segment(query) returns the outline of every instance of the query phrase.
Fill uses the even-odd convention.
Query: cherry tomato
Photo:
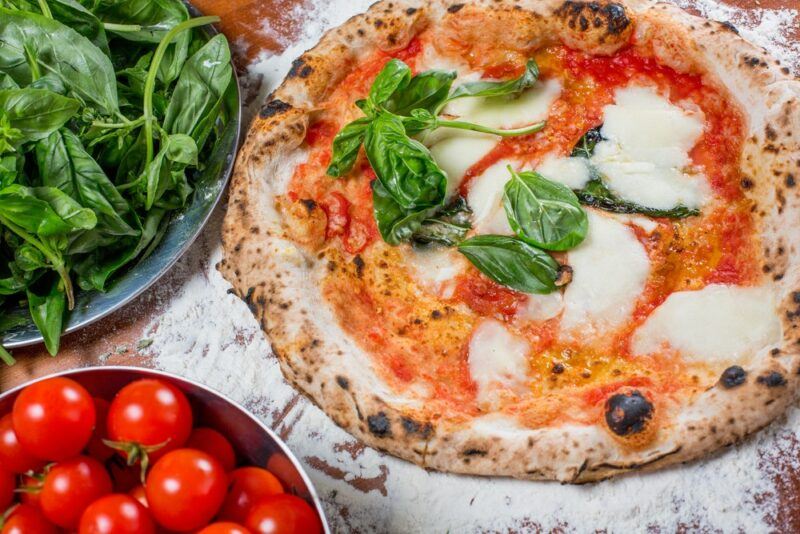
[[[245,522],[245,526],[255,534],[318,534],[322,532],[321,522],[313,508],[301,498],[287,494],[279,494],[262,499],[251,509]]]
[[[135,499],[146,508],[149,508],[145,492],[144,486],[140,484],[131,490],[128,494]]]
[[[16,484],[16,475],[13,473],[4,469],[0,469],[0,511],[6,510],[12,503],[14,501]]]
[[[162,381],[153,379],[143,379],[131,383],[120,390],[112,401],[109,410],[107,424],[108,433],[111,440],[127,444],[124,454],[147,455],[151,464],[170,451],[182,447],[190,435],[193,422],[191,407],[184,394],[175,387]],[[159,447],[148,451],[147,447]]]
[[[250,531],[241,525],[230,522],[218,522],[207,526],[198,532],[197,534],[250,534]]]
[[[227,476],[221,465],[215,458],[204,452],[191,449],[178,449],[163,456],[152,468],[147,477],[145,492],[150,511],[157,522],[168,529],[181,531],[197,529],[207,524],[217,513],[224,499],[227,485]]]
[[[12,412],[13,427],[21,443],[30,454],[43,460],[58,461],[72,457],[80,453],[88,443],[94,429],[96,420],[95,408],[91,396],[84,387],[69,378],[57,377],[35,383],[23,389],[15,400]]]
[[[45,465],[45,461],[40,460],[31,455],[21,444],[13,428],[12,416],[10,413],[0,418],[0,466],[7,470],[17,473],[24,473],[30,471],[38,471]]]
[[[43,475],[30,476],[28,475],[22,475],[20,479],[19,492],[21,502],[35,507],[40,508],[41,492],[43,485]]]
[[[322,201],[320,205],[327,215],[326,239],[330,239],[335,236],[342,235],[346,233],[350,223],[349,209],[350,203],[341,193],[335,192],[330,192]]]
[[[115,451],[103,442],[104,439],[108,439],[107,426],[107,419],[110,403],[106,400],[101,398],[95,397],[93,401],[95,407],[96,417],[96,426],[94,431],[87,446],[87,454],[92,457],[102,462],[104,462],[114,455]]]
[[[49,520],[59,526],[70,529],[77,528],[82,513],[91,503],[112,491],[112,485],[110,477],[101,464],[95,459],[84,456],[80,456],[55,464],[46,475],[40,499],[42,511]]]
[[[14,508],[7,520],[5,522],[2,529],[1,534],[57,534],[56,527],[48,521],[39,509],[30,505],[20,504]]]
[[[92,503],[84,512],[80,520],[79,534],[154,534],[155,526],[147,510],[135,499],[129,495],[119,494],[111,494],[101,498]]]
[[[263,468],[253,467],[242,467],[231,472],[229,489],[220,513],[221,519],[243,523],[252,507],[263,498],[284,492],[280,481],[271,473]]]
[[[194,428],[191,434],[185,445],[186,448],[191,448],[205,452],[216,458],[221,464],[226,472],[233,470],[236,463],[236,457],[232,444],[221,433],[213,429],[204,427]]]

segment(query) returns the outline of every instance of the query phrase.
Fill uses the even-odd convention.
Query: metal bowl
[[[231,117],[222,133],[206,168],[195,176],[195,190],[189,204],[182,211],[175,213],[169,223],[163,239],[150,255],[132,266],[113,282],[106,292],[90,291],[77,291],[75,309],[67,316],[63,335],[85,327],[121,308],[147,289],[168,271],[187,250],[199,235],[221,198],[232,171],[239,143],[242,110],[241,89],[234,64],[234,77],[237,95],[236,108],[228,110]],[[9,350],[42,342],[43,338],[29,316],[27,308],[19,307],[8,311],[7,319],[16,326],[2,333],[2,345]],[[219,32],[212,26],[201,28],[209,38]],[[189,5],[191,16],[199,16],[198,12]]]
[[[331,533],[320,501],[309,478],[296,458],[281,439],[268,427],[238,404],[219,393],[199,383],[169,373],[136,367],[120,366],[101,366],[70,370],[46,376],[19,386],[0,395],[0,414],[9,412],[19,392],[28,385],[54,376],[66,376],[80,383],[93,395],[110,400],[116,392],[130,382],[143,378],[156,378],[171,383],[186,394],[192,404],[195,422],[219,430],[233,445],[239,458],[248,464],[265,467],[280,479],[287,491],[304,499],[318,512],[325,534]]]

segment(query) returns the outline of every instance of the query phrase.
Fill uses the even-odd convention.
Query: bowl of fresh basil
[[[212,29],[217,17],[203,17],[179,0],[17,0],[0,3],[0,258],[0,357],[8,363],[14,362],[7,349],[43,342],[50,353],[57,354],[61,335],[79,329],[115,311],[149,287],[171,267],[196,239],[221,197],[231,173],[238,145],[241,116],[240,91],[226,38]]]

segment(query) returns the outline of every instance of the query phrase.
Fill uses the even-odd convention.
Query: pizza
[[[286,79],[268,98],[253,123],[237,164],[223,229],[224,258],[219,268],[261,323],[287,379],[344,428],[369,445],[431,469],[461,473],[580,482],[687,461],[736,442],[778,417],[795,397],[800,376],[800,195],[800,82],[780,63],[738,36],[735,26],[695,17],[671,5],[645,1],[498,0],[473,2],[384,0],[330,32],[294,62]]]

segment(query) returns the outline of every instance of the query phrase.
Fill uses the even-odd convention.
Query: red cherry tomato
[[[106,400],[101,398],[95,397],[93,401],[95,407],[96,417],[96,426],[94,431],[87,446],[87,454],[92,457],[104,462],[114,455],[115,451],[103,442],[104,439],[108,439],[107,424],[107,419],[110,403]]]
[[[135,499],[146,508],[149,508],[145,492],[144,486],[140,484],[131,490],[128,494]]]
[[[30,505],[21,504],[14,508],[7,520],[5,522],[2,529],[1,534],[57,534],[56,527],[48,521],[39,509]]]
[[[301,498],[287,494],[279,494],[262,499],[249,512],[245,525],[254,534],[318,534],[322,532],[321,522],[313,508]]]
[[[39,475],[36,476],[22,475],[20,479],[19,492],[21,502],[35,507],[40,508],[41,492],[43,485],[43,476]]]
[[[0,468],[0,511],[6,510],[12,503],[14,501],[16,485],[16,475],[11,472]]]
[[[91,396],[84,387],[69,378],[57,377],[34,383],[23,389],[15,400],[12,412],[13,426],[20,442],[31,455],[44,460],[57,461],[69,458],[79,454],[86,446],[94,430],[96,419],[95,408]]]
[[[157,522],[168,529],[182,531],[197,529],[207,524],[217,513],[224,499],[227,485],[227,475],[218,460],[204,452],[191,449],[179,449],[168,453],[155,463],[148,475],[145,486],[145,492],[150,511]]]
[[[55,464],[46,475],[40,499],[42,511],[49,520],[59,526],[69,529],[77,528],[82,513],[91,503],[112,491],[112,485],[110,477],[101,464],[95,459],[84,456],[80,456]]]
[[[107,424],[109,438],[114,441],[129,444],[127,454],[137,454],[146,453],[151,464],[170,451],[182,447],[190,435],[193,422],[190,404],[184,394],[172,385],[156,379],[143,379],[131,383],[120,390],[112,401],[109,410]],[[159,447],[155,450],[147,451],[147,447]]]
[[[154,534],[155,526],[147,510],[136,500],[129,495],[119,494],[112,494],[101,498],[92,503],[84,512],[80,520],[79,534]]]
[[[12,415],[10,413],[0,418],[0,466],[7,470],[17,473],[24,473],[30,471],[38,471],[45,465],[45,461],[40,460],[31,455],[21,444],[13,428]]]
[[[221,464],[226,472],[233,470],[236,463],[236,457],[232,444],[221,433],[213,429],[204,427],[194,428],[191,434],[185,445],[186,448],[191,448],[205,452],[216,458]]]
[[[228,492],[220,513],[221,519],[243,523],[252,507],[263,498],[273,495],[283,493],[283,488],[280,481],[271,473],[263,468],[253,467],[245,467],[234,470],[230,475],[230,482]]]
[[[207,526],[198,532],[197,534],[250,534],[250,531],[244,527],[236,523],[228,522],[218,522]]]

